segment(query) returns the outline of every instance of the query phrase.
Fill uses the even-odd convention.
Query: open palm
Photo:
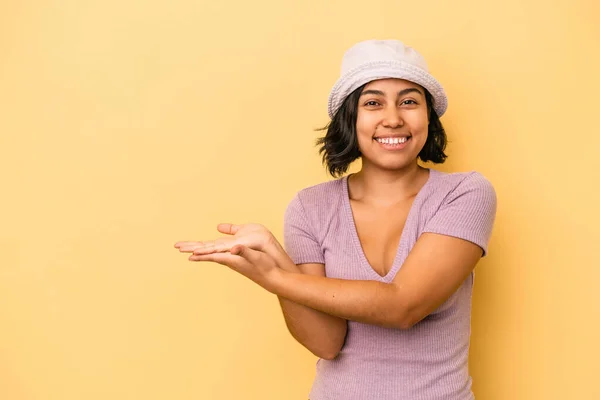
[[[217,230],[221,233],[229,235],[229,236],[207,241],[186,241],[178,242],[174,245],[182,252],[191,253],[195,255],[203,255],[215,253],[228,252],[236,245],[241,245],[256,250],[264,252],[270,252],[270,250],[276,250],[272,247],[278,247],[278,242],[270,231],[264,225],[252,223],[239,225],[224,223],[218,225]]]

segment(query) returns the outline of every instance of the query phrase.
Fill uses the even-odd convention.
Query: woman
[[[191,253],[190,261],[214,261],[232,268],[279,297],[287,325],[292,335],[319,358],[316,378],[309,398],[313,400],[473,399],[468,364],[472,285],[475,265],[486,252],[496,213],[496,196],[492,185],[479,173],[446,173],[420,166],[417,160],[444,163],[446,135],[438,118],[446,111],[447,101],[443,88],[429,72],[423,58],[413,49],[398,41],[371,41],[356,44],[344,54],[341,77],[332,89],[329,100],[330,123],[325,136],[319,140],[324,161],[330,173],[338,179],[302,190],[291,201],[285,215],[285,250],[265,227],[257,224],[240,225],[222,224],[217,230],[231,236],[204,242],[180,242],[175,245],[180,251]],[[358,173],[344,176],[350,163],[360,157],[363,166]]]

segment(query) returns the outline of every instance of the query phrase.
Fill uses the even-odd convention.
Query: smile
[[[381,145],[382,148],[386,150],[402,150],[407,146],[407,142],[411,141],[412,136],[403,136],[401,137],[375,137],[374,140]]]
[[[402,144],[409,140],[411,138],[409,137],[396,137],[392,138],[375,138],[376,141],[383,144]]]

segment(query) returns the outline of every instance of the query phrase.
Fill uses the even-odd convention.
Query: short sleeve
[[[320,244],[313,233],[315,227],[311,227],[304,208],[301,202],[299,195],[297,194],[287,207],[284,218],[284,246],[286,251],[295,264],[316,263],[324,264],[324,258]]]
[[[432,218],[426,223],[423,232],[428,232],[456,237],[472,242],[482,248],[483,256],[487,255],[488,245],[496,215],[497,199],[495,191],[491,183],[479,173],[473,173],[460,182],[448,195]]]

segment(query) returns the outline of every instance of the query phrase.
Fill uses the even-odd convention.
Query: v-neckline
[[[350,201],[348,175],[343,177],[343,200],[346,217],[351,231],[351,235],[356,249],[361,260],[361,264],[374,279],[389,282],[395,276],[395,272],[400,268],[399,259],[406,242],[406,231],[409,224],[412,224],[412,219],[415,218],[415,209],[418,204],[425,188],[429,185],[436,170],[428,168],[429,174],[426,181],[415,196],[410,208],[404,225],[401,234],[394,259],[390,268],[386,275],[380,275],[372,266],[368,260],[365,253],[360,240]]]

